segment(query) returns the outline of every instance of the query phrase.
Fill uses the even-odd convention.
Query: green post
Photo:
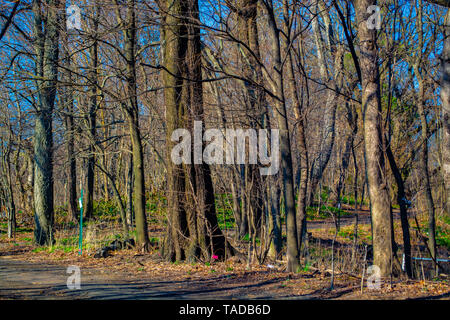
[[[83,189],[81,189],[81,197],[79,198],[80,212],[80,224],[79,241],[79,255],[82,255],[82,242],[83,224]]]

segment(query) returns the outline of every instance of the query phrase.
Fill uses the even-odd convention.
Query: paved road
[[[313,220],[307,222],[307,226],[308,230],[326,228],[334,228],[335,226],[334,220],[332,218],[328,218],[323,220]],[[370,214],[369,210],[360,209],[355,212],[358,214],[358,225],[367,225],[371,223]],[[353,215],[340,216],[340,226],[342,227],[352,225],[354,225],[355,221],[355,214],[353,209],[346,208],[346,211],[353,212]],[[398,209],[393,209],[393,220],[400,220],[400,213]],[[411,216],[413,215],[413,212],[409,212],[408,215]]]
[[[308,299],[318,298],[311,295],[307,296],[293,296],[278,290],[284,278],[276,279],[269,281],[254,281],[243,282],[235,277],[227,277],[223,276],[209,279],[198,279],[183,281],[172,281],[165,279],[131,279],[125,274],[107,274],[99,269],[81,269],[81,289],[70,290],[67,286],[67,280],[70,275],[67,271],[67,267],[48,264],[39,264],[16,260],[4,254],[0,259],[0,299],[94,299],[98,300],[107,299],[230,299]],[[328,219],[324,221],[308,221],[308,229],[312,229],[328,227],[334,227],[333,221]],[[341,217],[341,226],[355,223],[353,216]],[[361,214],[359,224],[371,223],[367,214]]]
[[[165,279],[135,279],[123,280],[125,276],[106,274],[101,274],[101,270],[93,269],[81,270],[81,290],[72,290],[67,287],[67,279],[69,275],[65,267],[46,264],[36,264],[11,259],[3,256],[0,260],[0,299],[32,299],[47,300],[60,299],[64,300],[85,299],[103,300],[118,299],[193,299],[197,300],[212,299],[311,299],[313,296],[294,296],[270,293],[270,288],[279,287],[281,282],[286,279],[277,279],[269,281],[246,283],[242,283],[235,278],[222,276],[211,279],[204,279],[181,281],[172,281]]]

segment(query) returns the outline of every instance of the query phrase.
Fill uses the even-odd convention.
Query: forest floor
[[[350,263],[347,259],[351,242],[350,231],[353,227],[353,215],[341,219],[341,228],[336,238],[335,251],[336,267],[334,271],[334,285],[331,291],[330,287],[332,271],[328,260],[324,264],[307,262],[304,268],[297,273],[285,273],[283,261],[248,264],[234,259],[223,262],[189,264],[185,263],[171,263],[160,260],[157,249],[150,254],[142,254],[132,249],[115,251],[108,258],[94,259],[92,250],[87,250],[80,256],[76,250],[42,250],[31,244],[29,240],[32,236],[31,230],[26,228],[12,240],[6,238],[4,232],[0,232],[0,299],[175,299],[370,299],[450,299],[450,285],[447,271],[434,278],[415,280],[395,279],[383,281],[379,290],[369,289],[366,285],[367,276],[361,281],[363,273],[350,268]],[[330,241],[335,235],[333,220],[326,219],[321,221],[311,221],[308,228],[312,238],[319,241],[319,248],[330,251]],[[81,289],[69,289],[67,285],[69,274],[66,269],[71,265],[79,266],[81,273]],[[367,237],[370,229],[367,209],[358,213],[361,234],[358,239],[362,244]],[[441,249],[440,256],[446,258],[450,255],[447,249]],[[150,235],[153,236],[162,230],[150,227]]]

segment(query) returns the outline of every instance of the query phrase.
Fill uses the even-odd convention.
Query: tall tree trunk
[[[242,203],[241,212],[241,219],[239,227],[239,238],[241,239],[246,236],[247,233],[248,235],[249,230],[248,211],[249,211],[247,198],[246,195],[246,184],[247,186],[246,180],[247,168],[244,164],[240,164],[242,165],[239,165],[239,174],[237,178],[240,183],[241,205]]]
[[[269,230],[268,231],[269,235],[272,235],[272,240],[269,251],[269,256],[275,259],[279,259],[282,251],[282,239],[281,212],[280,207],[281,189],[278,187],[279,185],[278,179],[273,178],[272,182],[267,191],[269,198],[270,207],[268,208],[270,217],[268,219]]]
[[[138,126],[137,112],[135,116],[129,116],[129,124],[132,143],[133,161],[133,171],[134,175],[133,184],[133,205],[136,224],[136,242],[144,251],[148,251],[150,242],[148,237],[146,213],[145,212],[145,181],[144,170],[143,151],[140,133]]]
[[[392,247],[391,210],[390,200],[385,171],[384,148],[383,144],[382,129],[380,86],[378,63],[377,29],[369,29],[367,21],[370,16],[367,12],[369,6],[378,4],[376,0],[357,0],[355,3],[355,10],[357,15],[358,27],[358,36],[360,44],[360,63],[362,78],[362,104],[364,124],[364,139],[366,166],[369,194],[371,206],[372,225],[373,235],[373,263],[379,267],[381,277],[388,277],[391,273],[393,253]]]
[[[203,112],[200,29],[192,21],[199,21],[199,9],[197,0],[165,0],[160,9],[164,12],[162,33],[164,41],[163,52],[163,63],[166,69],[163,74],[164,90],[164,95],[166,107],[168,164],[168,231],[163,244],[163,254],[168,260],[209,261],[214,254],[220,261],[227,255],[233,255],[232,250],[218,226],[215,205],[212,181],[209,166],[204,163],[189,163],[175,164],[171,158],[171,153],[174,143],[171,138],[172,134],[176,129],[185,128],[192,134],[195,125],[194,121],[203,121]],[[194,152],[191,149],[190,160]]]
[[[397,202],[400,207],[400,214],[402,230],[403,242],[404,246],[405,264],[405,270],[408,277],[412,279],[411,253],[411,248],[409,227],[408,216],[408,201],[406,197],[403,179],[397,165],[390,146],[389,144],[387,147],[387,157],[389,161],[392,172],[396,181],[397,187]]]
[[[290,40],[290,34],[289,21],[285,19],[285,32],[289,40],[286,44],[286,48],[288,57],[288,64],[287,68],[288,74],[288,79],[291,97],[293,100],[293,106],[295,118],[298,122],[297,127],[297,134],[298,146],[300,154],[300,164],[299,162],[300,170],[299,189],[297,197],[296,219],[297,227],[297,232],[298,250],[301,251],[302,241],[307,230],[306,211],[307,192],[308,174],[308,151],[306,146],[305,127],[305,123],[303,105],[298,93],[298,86],[295,79],[294,68],[294,59],[290,50],[291,45]],[[288,16],[288,4],[285,3],[284,8],[285,12],[285,16]]]
[[[93,219],[94,188],[95,174],[95,163],[96,159],[95,154],[95,145],[97,136],[96,131],[97,120],[96,120],[98,105],[98,87],[98,39],[97,41],[98,33],[98,27],[99,9],[97,1],[94,0],[93,5],[94,6],[93,11],[91,31],[93,42],[89,48],[90,68],[88,76],[90,91],[88,111],[86,117],[86,121],[89,133],[89,153],[87,159],[87,164],[86,181],[84,211],[86,220]]]
[[[284,90],[283,67],[281,57],[280,28],[278,28],[275,16],[275,13],[272,1],[264,2],[268,15],[269,32],[271,36],[271,51],[274,61],[274,74],[276,94],[275,104],[278,126],[280,133],[280,143],[281,163],[280,168],[282,176],[286,219],[287,241],[287,272],[297,272],[300,266],[299,257],[299,251],[297,237],[297,231],[294,186],[294,177],[290,139],[285,97]]]
[[[7,237],[11,239],[15,237],[16,229],[16,207],[15,205],[11,182],[9,185],[9,192],[8,190],[9,195],[8,216],[8,224]]]
[[[239,230],[242,217],[240,200],[241,198],[238,192],[238,188],[234,178],[234,173],[231,178],[231,184],[232,202],[232,206],[236,224],[237,229],[235,233],[235,239],[238,240],[239,238]]]
[[[350,156],[354,157],[353,158],[355,172],[354,183],[355,205],[355,210],[356,212],[357,194],[357,173],[358,169],[354,145],[355,137],[357,136],[358,128],[358,115],[354,103],[351,102],[349,97],[351,97],[356,86],[357,82],[356,80],[351,83],[347,91],[347,96],[345,100],[345,105],[347,113],[347,122],[351,130],[351,132],[347,138],[345,143],[344,152],[342,157],[339,175],[338,179],[338,183],[335,189],[335,197],[333,200],[333,204],[336,208],[336,206],[341,203],[340,200],[342,190],[345,186],[344,181],[345,177],[350,161]]]
[[[352,132],[347,138],[344,147],[344,152],[340,155],[341,159],[341,163],[339,167],[339,172],[338,181],[336,187],[334,191],[333,202],[333,207],[338,207],[341,203],[341,195],[344,183],[345,176],[349,165],[352,146],[354,137]]]
[[[421,126],[422,147],[419,153],[418,168],[423,179],[423,188],[422,192],[426,211],[428,215],[429,229],[429,239],[428,244],[433,261],[436,257],[435,221],[435,211],[428,167],[428,126],[425,109],[425,85],[422,70],[423,50],[424,46],[422,17],[423,5],[422,1],[419,2],[417,18],[418,40],[418,48],[414,65],[414,72],[418,81],[419,89],[417,100],[417,105]],[[436,265],[434,262],[434,266],[436,269]]]
[[[244,218],[246,222],[246,216],[242,207],[243,197],[239,183],[240,179],[239,167],[236,165],[230,168],[231,172],[230,181],[231,185],[232,201],[232,208],[235,219],[236,230],[235,233],[235,239],[238,240],[246,235],[248,227],[246,223],[242,232],[241,228],[241,224]],[[224,113],[222,99],[219,89],[218,83],[210,84],[212,92],[213,91],[218,102],[217,112],[220,125],[221,128],[225,128],[227,124],[227,119]]]
[[[121,222],[122,222],[123,234],[125,238],[129,237],[129,230],[127,222],[126,213],[126,209],[115,181],[114,177],[109,173],[108,172],[104,163],[102,163],[99,167],[110,181],[114,193],[116,197],[120,212]]]
[[[353,183],[354,201],[354,207],[355,215],[358,208],[358,185],[359,173],[359,169],[356,156],[356,152],[354,142],[352,145],[352,156],[354,167],[354,179]]]
[[[66,83],[62,93],[61,99],[65,113],[66,145],[66,157],[68,165],[67,168],[67,187],[68,213],[69,219],[74,222],[78,221],[77,195],[76,188],[76,159],[74,153],[74,139],[75,131],[74,114],[73,91],[71,87],[73,79],[71,69],[71,53],[69,41],[69,35],[66,29],[63,38],[63,43],[62,47],[63,51],[64,77]]]
[[[445,199],[446,204],[445,209],[446,214],[450,217],[450,9],[447,9],[444,24],[444,42],[441,56],[442,66],[441,93],[442,109],[441,117],[442,125],[442,169],[441,169],[444,181]],[[445,7],[450,8],[450,2],[447,0],[427,0],[427,2],[437,4]]]
[[[25,206],[27,212],[29,213],[33,213],[34,211],[34,200],[33,202],[34,196],[34,162],[32,154],[33,152],[34,151],[26,149],[26,157],[27,167],[26,172],[27,170],[26,189],[27,189],[26,202],[27,202]]]
[[[435,211],[428,167],[428,126],[424,109],[424,87],[423,80],[419,74],[419,96],[417,101],[417,105],[421,124],[422,147],[419,153],[418,165],[423,181],[423,188],[422,192],[425,206],[425,210],[428,215],[429,235],[428,245],[433,259],[436,259],[436,250],[435,227]]]
[[[68,187],[67,191],[68,203],[68,214],[71,220],[75,222],[78,221],[77,195],[76,184],[76,159],[74,153],[74,134],[75,128],[73,114],[73,105],[70,101],[67,109],[68,115],[66,120],[67,140],[67,150],[66,148],[68,165],[67,172],[67,183]]]
[[[36,107],[36,117],[34,139],[34,195],[35,219],[34,239],[37,245],[51,244],[54,242],[53,233],[54,208],[53,199],[53,155],[52,116],[56,93],[57,70],[59,49],[58,44],[59,33],[58,32],[58,18],[59,2],[56,0],[48,0],[46,6],[47,16],[43,20],[42,13],[43,7],[40,0],[33,0],[35,48],[36,58],[36,74],[40,79],[35,80],[38,91],[38,103]]]
[[[322,80],[325,85],[332,89],[328,91],[326,103],[324,109],[324,121],[319,153],[315,159],[311,168],[310,191],[308,202],[310,205],[313,201],[318,182],[321,180],[331,156],[335,140],[335,128],[336,112],[338,101],[342,75],[341,75],[343,51],[337,49],[333,35],[333,31],[328,11],[325,7],[321,0],[316,3],[316,13],[319,15],[311,21],[314,32],[314,37],[317,49],[317,60]],[[327,33],[326,44],[323,38],[319,27],[318,18],[320,14],[323,18]],[[328,46],[331,55],[334,55],[334,63],[330,68],[327,63],[325,47]],[[330,74],[334,74],[333,78]],[[322,192],[319,189],[319,194]]]
[[[3,200],[7,214],[8,221],[7,226],[7,235],[9,239],[15,237],[16,225],[16,208],[14,198],[13,185],[11,167],[11,161],[10,157],[12,144],[12,132],[10,132],[8,141],[4,145],[6,149],[2,148],[0,153],[2,154],[0,166],[2,176],[0,182],[0,187],[3,194]],[[19,148],[16,153],[20,152]]]
[[[126,68],[127,90],[129,101],[129,105],[124,107],[127,115],[132,148],[133,168],[133,204],[136,222],[136,243],[144,251],[148,251],[150,242],[148,236],[147,223],[145,209],[145,183],[143,153],[142,141],[139,126],[139,109],[137,97],[136,76],[136,32],[135,9],[135,0],[127,0],[127,8],[126,29],[124,33],[125,43],[124,47],[126,60]]]
[[[257,84],[262,84],[262,73],[260,63],[260,52],[258,35],[257,16],[257,0],[240,0],[238,4],[238,8],[233,8],[237,13],[237,19],[239,34],[239,40],[248,47],[247,48],[241,47],[240,52],[242,74],[244,78],[249,80],[243,82],[246,94],[246,113],[248,116],[248,125],[252,128],[257,129],[262,128],[267,124],[264,120],[265,116],[265,99],[263,90]],[[248,198],[248,212],[252,211],[252,219],[248,221],[250,227],[254,225],[256,229],[255,232],[260,236],[261,226],[261,221],[264,210],[263,187],[263,180],[259,173],[259,169],[257,165],[249,164],[245,166],[249,178],[245,180],[250,184],[244,186],[247,191],[245,194]]]
[[[133,194],[133,185],[134,185],[133,181],[134,177],[133,172],[133,154],[131,154],[129,159],[127,176],[126,185],[125,184],[127,195],[127,222],[129,226],[133,226],[135,222],[134,215]]]
[[[442,117],[442,169],[445,192],[446,212],[447,216],[450,216],[450,9],[448,9],[445,19],[444,46],[442,54],[442,62],[443,74],[441,82]]]

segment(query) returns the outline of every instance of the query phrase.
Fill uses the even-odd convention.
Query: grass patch
[[[245,242],[250,242],[249,234],[248,233],[243,237],[240,239]],[[260,244],[260,240],[257,236],[256,239],[256,244]]]
[[[149,240],[151,244],[155,246],[159,244],[160,240],[160,238],[156,237],[151,237]]]
[[[442,246],[450,250],[450,232],[448,229],[444,229],[444,228],[438,225],[437,227],[436,225],[436,244],[440,246]]]
[[[37,253],[42,252],[47,250],[47,247],[36,247],[38,248],[34,248],[32,251],[33,253]]]
[[[322,205],[320,209],[320,211],[318,207],[314,206],[310,206],[306,208],[307,219],[312,220],[319,220],[324,219],[331,218],[333,214],[337,216],[340,215],[341,217],[345,216],[349,216],[353,215],[353,213],[347,212],[341,209],[335,208],[336,207]]]
[[[436,245],[444,247],[448,250],[450,250],[450,217],[438,217],[437,222],[435,230]],[[421,231],[429,237],[429,229],[427,220],[419,221]],[[417,226],[412,226],[413,229],[418,230]]]
[[[341,227],[339,231],[338,232],[338,236],[348,240],[353,240],[354,238],[354,227],[352,226],[348,226],[344,227]],[[372,236],[370,230],[370,228],[366,230],[364,227],[364,229],[360,227],[359,226],[358,231],[357,235],[359,241],[360,240],[364,242],[369,242],[372,240]],[[334,230],[329,230],[330,234],[334,234]]]
[[[57,244],[58,243],[62,246],[71,246],[78,245],[78,240],[79,240],[78,236],[74,236],[72,237],[62,238],[57,240]]]
[[[354,196],[343,196],[339,199],[341,199],[341,203],[349,205],[355,205],[355,200]],[[368,203],[367,201],[363,201],[362,205],[368,205]],[[356,201],[358,205],[361,205],[361,201],[359,200]]]
[[[218,223],[221,230],[235,228],[236,225],[234,216],[232,213],[226,212],[228,213],[222,214],[218,213],[217,216]]]
[[[218,222],[219,226],[222,230],[225,229],[230,229],[235,228],[236,225],[232,207],[231,195],[227,194],[217,194],[215,197],[215,204]]]

